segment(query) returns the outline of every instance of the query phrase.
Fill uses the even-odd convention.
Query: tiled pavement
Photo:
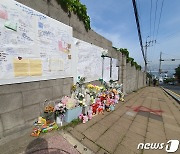
[[[74,128],[69,128],[68,131],[73,137],[77,139],[83,144],[90,149],[95,153],[100,154],[106,154],[110,153],[119,154],[131,154],[137,153],[150,154],[159,154],[168,153],[165,151],[165,147],[161,150],[137,150],[137,145],[140,143],[165,143],[165,146],[168,140],[173,139],[180,139],[180,105],[176,102],[169,96],[165,94],[163,90],[157,87],[148,87],[140,90],[127,96],[125,101],[123,104],[122,102],[117,105],[115,111],[111,112],[107,112],[103,115],[97,115],[91,120],[85,124],[78,125]],[[127,108],[127,106],[137,107],[141,105],[153,109],[163,110],[162,116],[158,116],[151,113],[143,112],[134,112],[131,108]],[[180,149],[175,152],[180,154]]]
[[[165,148],[161,150],[137,150],[137,145],[140,143],[167,143],[168,140],[173,139],[180,139],[180,105],[173,99],[165,93],[164,94],[163,90],[157,87],[147,87],[126,96],[124,103],[120,102],[120,103],[116,105],[115,111],[111,112],[105,112],[104,115],[97,115],[91,120],[85,124],[78,125],[74,128],[68,128],[68,132],[77,140],[95,153],[100,154],[106,154],[110,153],[119,154],[133,154],[137,153],[150,154],[165,154]],[[31,150],[39,151],[39,153],[60,153],[58,149],[63,149],[73,154],[77,152],[58,132],[54,131],[45,135],[42,134],[40,138],[33,138],[29,136],[30,131],[24,136],[9,142],[4,145],[0,146],[0,153],[5,154],[19,154],[28,153],[27,150],[31,153]],[[141,105],[149,108],[156,109],[160,109],[164,111],[161,116],[156,116],[151,113],[143,112],[135,112],[126,106],[136,107]],[[180,153],[180,148],[179,150],[175,153]],[[47,149],[43,151],[38,149]],[[88,152],[84,151],[85,154]]]
[[[79,152],[61,135],[60,135],[58,131],[52,131],[52,132],[45,134],[40,135],[40,137],[31,137],[29,132],[25,135],[14,140],[12,140],[0,146],[0,154],[68,154],[66,153],[75,154],[79,154]]]

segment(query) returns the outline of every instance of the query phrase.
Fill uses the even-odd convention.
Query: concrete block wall
[[[137,84],[136,86],[137,80],[137,72],[136,74],[137,71],[135,66],[132,66],[132,79],[133,83],[132,81],[132,87],[131,91],[136,91],[137,89]]]
[[[43,104],[45,100],[55,100],[65,95],[70,95],[70,90],[73,83],[73,78],[65,78],[63,79],[58,79],[32,82],[7,85],[0,86],[0,138],[5,138],[15,133],[28,128],[32,126],[33,122],[40,114],[41,113]]]
[[[127,88],[126,84],[127,86],[127,67],[126,63],[127,65],[126,60],[126,56],[122,54],[121,68],[121,83],[123,83],[123,87],[122,90],[125,95],[127,92],[126,88]]]
[[[141,71],[139,71],[139,84],[138,89],[143,87],[147,84],[144,84],[144,75],[145,73]]]
[[[60,98],[65,95],[70,95],[70,90],[73,83],[73,78],[67,78],[63,79],[56,79],[52,80],[31,82],[25,83],[6,85],[0,86],[0,144],[8,138],[12,138],[16,135],[17,136],[22,134],[22,131],[27,129],[31,127],[34,120],[39,116],[42,111],[43,103],[46,99],[53,100]],[[70,18],[67,13],[62,10],[60,5],[57,4],[56,0],[16,0],[19,2],[53,18],[65,24],[73,27],[73,36],[79,39],[106,49],[108,49],[110,57],[117,58],[119,61],[120,70],[119,73],[119,83],[123,83],[123,92],[128,93],[132,91],[142,87],[145,85],[142,81],[144,81],[144,76],[143,72],[137,70],[126,63],[126,57],[119,52],[112,48],[112,42],[103,37],[92,30],[86,31],[83,23],[79,20],[77,16],[72,13]],[[94,84],[98,85],[101,83],[98,81],[93,81]]]
[[[126,93],[130,93],[130,85],[131,75],[130,77],[131,73],[130,70],[131,68],[130,63],[126,63]]]
[[[129,82],[130,86],[129,87],[130,89],[129,90],[130,92],[134,91],[134,85],[136,81],[136,77],[133,76],[136,75],[134,71],[135,70],[134,66],[130,66],[129,70],[127,71],[130,71],[130,75]]]
[[[124,77],[126,81],[125,83],[126,93],[130,93],[131,92],[136,91],[136,90],[146,86],[146,77],[145,73],[139,70],[136,70],[135,66],[131,66],[131,64],[130,63],[126,63],[126,73],[125,77]]]

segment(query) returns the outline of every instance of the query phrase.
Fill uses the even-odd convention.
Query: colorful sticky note
[[[14,31],[17,31],[17,23],[14,23],[10,21],[6,21],[4,25],[5,27]]]

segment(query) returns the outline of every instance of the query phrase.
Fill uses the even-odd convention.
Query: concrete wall
[[[65,79],[60,79],[34,82],[24,83],[0,86],[0,138],[4,138],[20,131],[28,128],[31,127],[35,119],[42,113],[43,107],[45,100],[55,100],[62,97],[64,95],[70,95],[70,90],[73,83],[73,78],[63,78]]]
[[[73,83],[73,78],[67,78],[65,79],[59,79],[53,80],[24,83],[0,86],[0,144],[4,142],[8,139],[12,139],[16,136],[22,135],[22,131],[32,127],[33,121],[40,115],[42,108],[43,102],[47,99],[56,100],[54,99],[60,98],[64,95],[69,95],[71,86]],[[123,93],[129,93],[142,87],[145,85],[144,74],[143,72],[137,70],[133,67],[126,63],[126,57],[119,52],[112,48],[112,42],[106,39],[102,36],[91,30],[87,32],[84,27],[84,25],[73,13],[70,18],[61,8],[56,2],[56,0],[50,0],[50,2],[47,0],[16,0],[19,2],[34,9],[51,17],[57,20],[73,27],[73,36],[79,39],[109,50],[109,56],[118,59],[120,68],[119,75],[119,83],[123,83]],[[97,85],[101,84],[97,81],[92,82]]]
[[[142,88],[142,87],[146,86],[146,80],[145,73],[139,70],[136,70],[135,66],[131,66],[131,64],[130,63],[126,63],[126,85],[125,83],[126,87],[126,93],[129,93],[137,90],[138,89]]]

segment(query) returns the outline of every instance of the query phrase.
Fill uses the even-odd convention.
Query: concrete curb
[[[74,148],[76,145],[76,150],[80,152],[82,154],[94,154],[94,152],[93,152],[88,148],[82,144],[76,139],[73,137],[68,133],[64,131],[60,131],[59,134],[62,135]]]
[[[168,94],[180,104],[180,96],[172,91],[168,89],[161,87],[164,91]]]

